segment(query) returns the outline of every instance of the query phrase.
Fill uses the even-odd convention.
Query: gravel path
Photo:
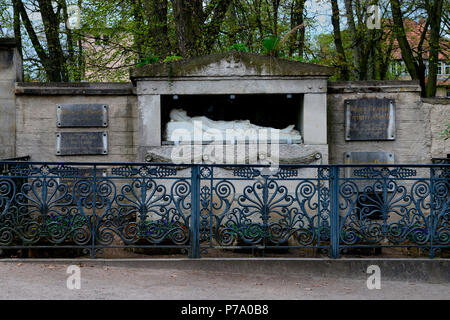
[[[258,275],[161,269],[88,266],[81,267],[81,290],[67,290],[67,265],[59,265],[24,263],[0,263],[0,299],[164,299],[192,299],[196,300],[211,299],[312,299],[450,299],[450,284],[433,284],[392,281],[381,281],[381,290],[368,290],[364,280],[314,278],[302,276]]]

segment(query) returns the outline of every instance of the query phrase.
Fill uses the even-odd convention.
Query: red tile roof
[[[425,22],[422,18],[419,22],[409,19],[404,20],[405,31],[408,41],[414,53],[417,54],[418,48],[420,41],[421,35],[425,26]],[[448,61],[450,60],[450,39],[442,38],[440,42],[441,51],[439,54],[439,60]],[[391,54],[393,60],[401,60],[402,56],[400,48],[399,48],[397,39],[394,39],[393,46],[393,50]],[[429,55],[429,46],[428,39],[430,35],[430,31],[428,31],[424,41],[423,46],[423,51],[422,55],[423,59],[427,60]],[[392,27],[392,20],[387,20],[386,24]]]

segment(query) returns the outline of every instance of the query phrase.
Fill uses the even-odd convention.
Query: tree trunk
[[[188,57],[208,54],[212,52],[214,44],[217,40],[219,32],[227,11],[232,0],[213,0],[209,5],[206,12],[203,11],[203,0],[172,0],[175,21],[178,46],[183,57]]]
[[[332,10],[332,21],[334,36],[334,41],[337,53],[338,58],[338,62],[339,74],[338,76],[339,80],[344,80],[348,81],[350,78],[345,52],[342,42],[341,36],[339,10],[338,4],[337,0],[331,0]]]
[[[23,56],[22,47],[22,39],[20,25],[21,27],[20,16],[20,12],[18,6],[17,0],[13,0],[12,2],[13,6],[13,12],[14,18],[13,22],[14,34],[16,42],[17,49],[21,57]]]
[[[391,55],[393,48],[393,44],[394,40],[392,36],[389,36],[389,44],[386,51],[383,50],[383,41],[379,41],[376,46],[376,52],[375,50],[376,58],[376,79],[381,80],[385,80],[387,75],[388,69],[391,62]]]
[[[68,68],[73,74],[76,68],[74,45],[73,34],[72,30],[67,27],[68,19],[69,19],[68,14],[66,1],[64,0],[60,0],[61,5],[65,24],[66,36],[67,36],[68,62],[69,68]]]
[[[60,81],[61,78],[56,74],[53,73],[53,69],[52,62],[47,54],[45,50],[40,43],[35,31],[29,18],[23,3],[22,0],[15,0],[15,3],[20,14],[23,23],[26,29],[31,42],[45,71],[47,78],[51,81]]]
[[[297,31],[296,31],[292,37],[291,43],[289,47],[289,56],[293,56],[296,50],[298,53],[300,58],[303,58],[304,47],[305,31],[304,27]],[[304,23],[304,7],[306,0],[295,0],[292,6],[291,17],[291,30],[300,25]]]
[[[78,72],[77,72],[74,80],[77,81],[81,81],[81,79],[84,79],[85,75],[85,64],[83,48],[83,34],[81,33],[77,33],[78,48],[78,52],[77,67]],[[82,1],[84,0],[78,0],[78,6],[81,10],[82,6]]]
[[[393,28],[402,54],[402,58],[412,79],[421,81],[421,85],[425,83],[418,71],[418,66],[415,60],[413,52],[411,48],[407,39],[406,34],[404,27],[403,20],[403,15],[401,11],[401,6],[399,0],[390,0],[391,5],[391,9],[393,17]]]
[[[233,0],[217,0],[215,4],[213,14],[210,23],[206,26],[204,34],[206,37],[204,41],[205,54],[211,53],[218,38],[221,26],[224,20],[225,16],[232,1]]]
[[[182,56],[187,57],[201,55],[204,51],[202,44],[202,31],[204,19],[203,18],[202,0],[172,0],[176,27],[176,34],[179,48]]]
[[[165,58],[170,50],[170,42],[168,36],[167,13],[168,15],[168,0],[143,0],[143,4],[148,23],[148,30],[149,46],[152,54],[161,58],[161,59]]]
[[[353,70],[354,78],[357,79],[359,78],[360,63],[361,55],[360,47],[360,43],[356,27],[354,15],[353,10],[353,0],[344,0],[345,5],[347,22],[349,31],[352,39],[352,45],[351,43],[353,62]]]
[[[440,39],[440,31],[442,15],[443,0],[435,0],[430,2],[428,13],[428,18],[430,22],[430,31],[429,44],[430,48],[429,57],[429,67],[428,80],[426,86],[426,97],[432,97],[436,95],[437,83],[437,77],[439,57],[440,45],[439,47]]]
[[[65,65],[65,59],[59,38],[59,25],[60,21],[58,16],[53,10],[52,2],[49,0],[38,0],[39,7],[41,14],[45,32],[49,56],[51,63],[51,71],[50,69],[51,81],[61,81],[66,82],[69,80],[68,77],[67,69]]]
[[[145,31],[144,16],[144,12],[142,6],[142,0],[131,0],[131,4],[134,26],[133,30],[134,46],[137,53],[138,59],[140,62],[146,56],[145,47],[145,36],[146,32]]]
[[[273,13],[272,16],[273,32],[273,36],[278,37],[278,16],[279,12],[280,0],[272,0]]]

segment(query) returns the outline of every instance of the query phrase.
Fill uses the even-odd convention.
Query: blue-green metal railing
[[[198,258],[207,250],[228,248],[291,249],[313,248],[335,258],[354,248],[419,248],[428,251],[431,258],[444,249],[449,249],[450,229],[449,216],[450,164],[418,165],[282,165],[277,168],[261,165],[186,165],[143,163],[55,163],[2,161],[0,180],[0,249],[58,248],[62,249],[77,248],[94,257],[101,251],[108,248],[178,248],[188,253],[190,258]]]

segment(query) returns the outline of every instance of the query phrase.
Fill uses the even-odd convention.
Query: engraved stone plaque
[[[395,140],[396,136],[395,129],[395,100],[391,99],[363,98],[364,99],[349,100],[345,100],[345,124],[346,128],[345,133],[345,139],[348,141],[358,140],[362,141],[369,140]]]
[[[62,104],[57,106],[57,127],[108,127],[108,106],[103,104]]]
[[[108,136],[107,132],[57,132],[56,135],[56,155],[104,155],[108,154]]]

